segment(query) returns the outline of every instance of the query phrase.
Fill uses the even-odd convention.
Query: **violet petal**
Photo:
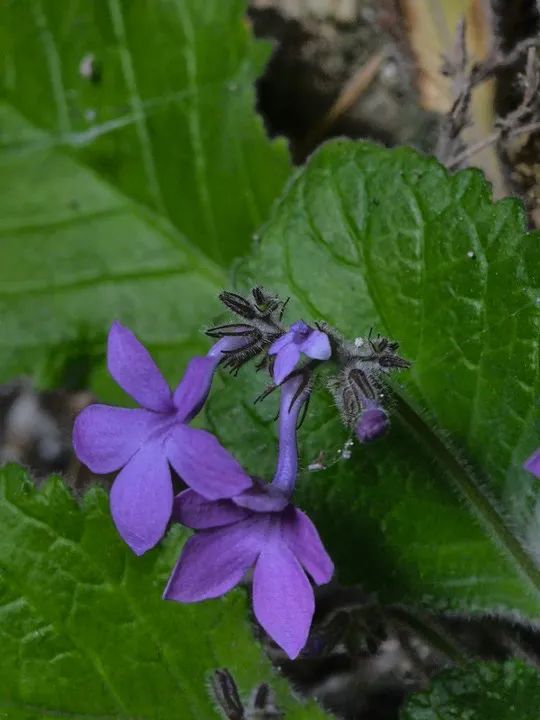
[[[139,403],[142,407],[159,412],[166,412],[173,409],[170,389],[157,366],[146,349],[129,329],[116,321],[112,325],[108,338],[107,361],[109,371],[119,386]]]
[[[273,373],[274,382],[278,385],[294,370],[300,358],[300,348],[294,343],[289,343],[279,351],[274,362]]]
[[[248,511],[235,505],[232,500],[208,500],[191,489],[187,489],[176,496],[173,505],[172,519],[192,529],[205,529],[233,524],[250,516]]]
[[[112,516],[119,533],[124,540],[138,556],[153,547],[163,536],[172,513],[173,491],[169,468],[160,443],[155,442],[144,447],[136,453],[118,475],[111,488],[110,501]]]
[[[260,551],[261,545],[264,541],[264,533],[267,523],[264,518],[255,520],[251,518],[225,527],[200,531],[191,537],[187,542],[169,580],[163,598],[183,602],[195,602],[220,596],[227,592],[240,582],[246,572],[254,563]]]
[[[331,354],[331,348],[328,336],[324,332],[317,330],[313,330],[309,335],[306,340],[303,341],[300,347],[301,351],[310,358],[320,360],[326,360],[330,358]]]
[[[205,357],[194,357],[189,363],[182,379],[174,393],[173,400],[174,404],[178,411],[178,420],[182,422],[190,422],[198,413],[204,404],[209,393],[211,387],[213,376],[220,358],[204,356]]]
[[[294,334],[296,336],[295,340],[303,336],[307,336],[311,329],[309,325],[308,325],[302,320],[298,320],[291,325],[290,329]]]
[[[278,512],[284,509],[289,503],[289,498],[278,488],[274,487],[270,484],[265,483],[260,485],[256,484],[252,487],[237,495],[233,499],[234,503],[242,508],[247,508],[256,512]]]
[[[311,576],[316,583],[320,585],[329,582],[334,572],[334,567],[332,561],[326,551],[315,527],[307,515],[298,509],[292,507],[283,515],[282,526],[283,536],[292,551],[300,563]]]
[[[256,618],[271,638],[293,659],[297,657],[307,640],[314,611],[314,595],[309,581],[293,553],[284,542],[267,542],[256,563],[253,578],[253,607]]]
[[[103,474],[115,471],[125,465],[141,446],[152,430],[156,429],[163,420],[161,416],[144,409],[134,409],[113,407],[99,404],[87,406],[76,418],[73,433],[73,444],[77,457],[94,473]]]
[[[294,332],[288,331],[276,340],[273,343],[268,350],[268,355],[274,355],[278,353],[285,347],[293,341]]]
[[[250,343],[250,339],[244,335],[234,335],[232,336],[227,336],[223,337],[211,347],[207,354],[208,357],[214,358],[218,361],[222,359],[228,353],[232,351],[238,350]]]
[[[294,489],[297,477],[298,459],[297,444],[296,440],[298,415],[309,394],[309,388],[307,387],[297,395],[304,382],[302,376],[294,376],[281,385],[279,420],[279,450],[276,471],[272,482],[272,486],[280,489],[283,494],[290,497]]]
[[[220,444],[215,436],[206,431],[189,427],[183,424],[178,424],[171,432],[166,445],[165,452],[170,463],[186,484],[207,499],[214,500],[231,497],[240,493],[252,485],[251,479],[227,450]]]
[[[533,474],[538,478],[540,478],[540,449],[527,459],[523,466],[526,470]]]

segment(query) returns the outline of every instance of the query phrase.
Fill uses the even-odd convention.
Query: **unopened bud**
[[[356,426],[356,433],[359,440],[363,443],[371,442],[385,433],[388,429],[390,424],[388,416],[382,408],[374,403],[369,402],[364,409]]]

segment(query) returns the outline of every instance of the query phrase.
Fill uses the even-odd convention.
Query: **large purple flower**
[[[303,352],[309,358],[320,360],[327,360],[331,355],[331,349],[328,337],[324,332],[312,328],[302,321],[297,321],[290,327],[289,331],[276,340],[268,350],[268,354],[277,356],[274,363],[273,372],[274,383],[279,384],[294,370]]]
[[[535,475],[538,478],[540,478],[540,448],[535,453],[526,460],[523,467],[528,471]]]
[[[306,515],[290,503],[297,472],[296,425],[299,411],[306,398],[305,390],[297,396],[303,379],[294,376],[282,386],[280,405],[280,441],[278,464],[273,482],[268,484],[245,477],[252,487],[231,499],[210,501],[191,488],[176,496],[173,516],[177,521],[198,531],[187,542],[164,593],[164,598],[184,602],[195,602],[220,596],[238,584],[249,569],[253,568],[253,605],[255,616],[264,629],[291,658],[296,657],[306,643],[314,611],[314,594],[306,571],[317,585],[327,583],[333,574],[333,565],[314,526]],[[223,476],[228,471],[224,465]]]
[[[173,489],[169,463],[189,486],[209,500],[215,500],[236,495],[251,484],[241,467],[209,432],[187,426],[203,406],[209,392],[214,372],[224,352],[243,340],[236,338],[225,338],[216,343],[206,357],[196,357],[191,360],[181,381],[173,394],[148,352],[129,329],[115,321],[109,333],[107,355],[108,369],[118,385],[143,407],[132,409],[95,404],[88,407],[78,416],[74,426],[73,442],[77,457],[94,472],[100,474],[110,473],[121,469],[112,486],[110,497],[112,515],[119,533],[136,554],[140,555],[155,545],[162,537],[170,519],[173,506]]]

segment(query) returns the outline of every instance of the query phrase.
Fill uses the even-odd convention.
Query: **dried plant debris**
[[[74,418],[92,399],[90,394],[84,391],[71,392],[66,390],[45,391],[41,392],[35,389],[28,379],[19,379],[0,387],[0,464],[16,462],[26,466],[38,480],[52,473],[71,473],[77,464],[74,459],[71,444],[71,435]]]
[[[296,161],[302,161],[320,142],[331,136],[370,137],[390,145],[407,143],[428,149],[429,141],[435,127],[435,116],[420,108],[414,78],[414,68],[409,55],[400,16],[392,2],[375,2],[371,0],[330,2],[295,2],[284,0],[251,0],[250,15],[256,35],[276,41],[273,56],[259,84],[259,107],[272,133],[288,135]]]
[[[409,144],[436,156],[452,170],[472,165],[482,168],[492,183],[496,198],[515,193],[523,197],[532,226],[540,224],[538,177],[538,113],[534,78],[528,60],[537,44],[539,12],[532,0],[520,0],[516,3],[462,3],[467,19],[454,28],[459,9],[443,0],[420,4],[403,0],[386,0],[376,3],[371,0],[251,0],[250,17],[257,35],[276,41],[273,56],[259,84],[259,107],[272,133],[289,136],[293,156],[299,163],[328,137],[341,135],[374,139],[389,145]]]
[[[525,132],[518,136],[512,136],[508,138],[503,147],[503,156],[506,163],[510,184],[514,192],[522,197],[530,219],[531,227],[540,228],[540,134],[536,128],[529,133]]]
[[[441,71],[446,76],[452,78],[454,89],[454,98],[451,109],[442,120],[436,150],[436,156],[452,170],[465,165],[476,152],[501,139],[537,129],[536,124],[529,124],[537,106],[538,74],[538,64],[535,48],[536,39],[532,38],[522,41],[509,53],[503,53],[499,47],[495,46],[483,61],[470,62],[466,41],[466,24],[463,19],[458,28],[453,56],[445,58]],[[521,81],[523,88],[522,100],[517,108],[505,117],[499,118],[496,122],[496,131],[475,146],[467,147],[462,134],[471,121],[470,109],[473,90],[480,84],[493,77],[503,68],[514,64],[519,57],[527,52],[527,65],[526,72]]]
[[[275,645],[267,643],[267,649],[273,661],[293,684],[306,695],[317,698],[327,710],[346,720],[398,720],[400,709],[405,701],[412,693],[427,689],[432,678],[444,669],[461,665],[472,659],[502,662],[514,657],[540,668],[540,638],[537,632],[526,626],[499,618],[481,616],[473,617],[448,614],[433,614],[397,606],[382,606],[370,595],[360,589],[335,586],[319,591],[316,621],[306,648],[298,660],[290,661]]]
[[[242,701],[234,678],[227,669],[217,669],[210,678],[210,691],[222,716],[227,720],[280,720],[286,716],[277,706],[272,689],[265,683],[258,685],[253,691],[247,703]]]

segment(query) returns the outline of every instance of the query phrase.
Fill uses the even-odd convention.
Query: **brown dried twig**
[[[483,61],[475,61],[470,66],[466,38],[466,23],[463,18],[458,26],[454,50],[451,57],[445,58],[440,72],[453,80],[454,102],[441,123],[435,154],[449,169],[456,169],[473,155],[507,135],[512,135],[526,131],[518,127],[525,117],[530,117],[538,86],[538,76],[535,50],[536,38],[528,38],[519,43],[509,52],[505,54],[497,41]],[[519,107],[508,116],[498,121],[497,131],[468,149],[462,135],[464,130],[471,123],[470,108],[473,90],[480,84],[495,76],[499,71],[512,65],[519,60],[525,51],[529,52],[524,82],[525,90],[523,100]]]
[[[309,133],[304,143],[305,152],[314,147],[329,131],[342,116],[351,108],[368,89],[376,77],[385,59],[386,55],[384,51],[379,51],[373,53],[361,67],[357,68],[342,88],[333,104],[322,118]]]
[[[482,150],[497,142],[524,134],[529,134],[540,130],[540,120],[529,122],[536,109],[540,87],[540,75],[535,48],[529,46],[525,73],[521,79],[524,91],[521,103],[516,109],[503,118],[499,118],[496,123],[496,130],[492,133],[475,144],[465,148],[446,161],[447,167],[452,170],[458,168],[469,160],[473,156]]]

